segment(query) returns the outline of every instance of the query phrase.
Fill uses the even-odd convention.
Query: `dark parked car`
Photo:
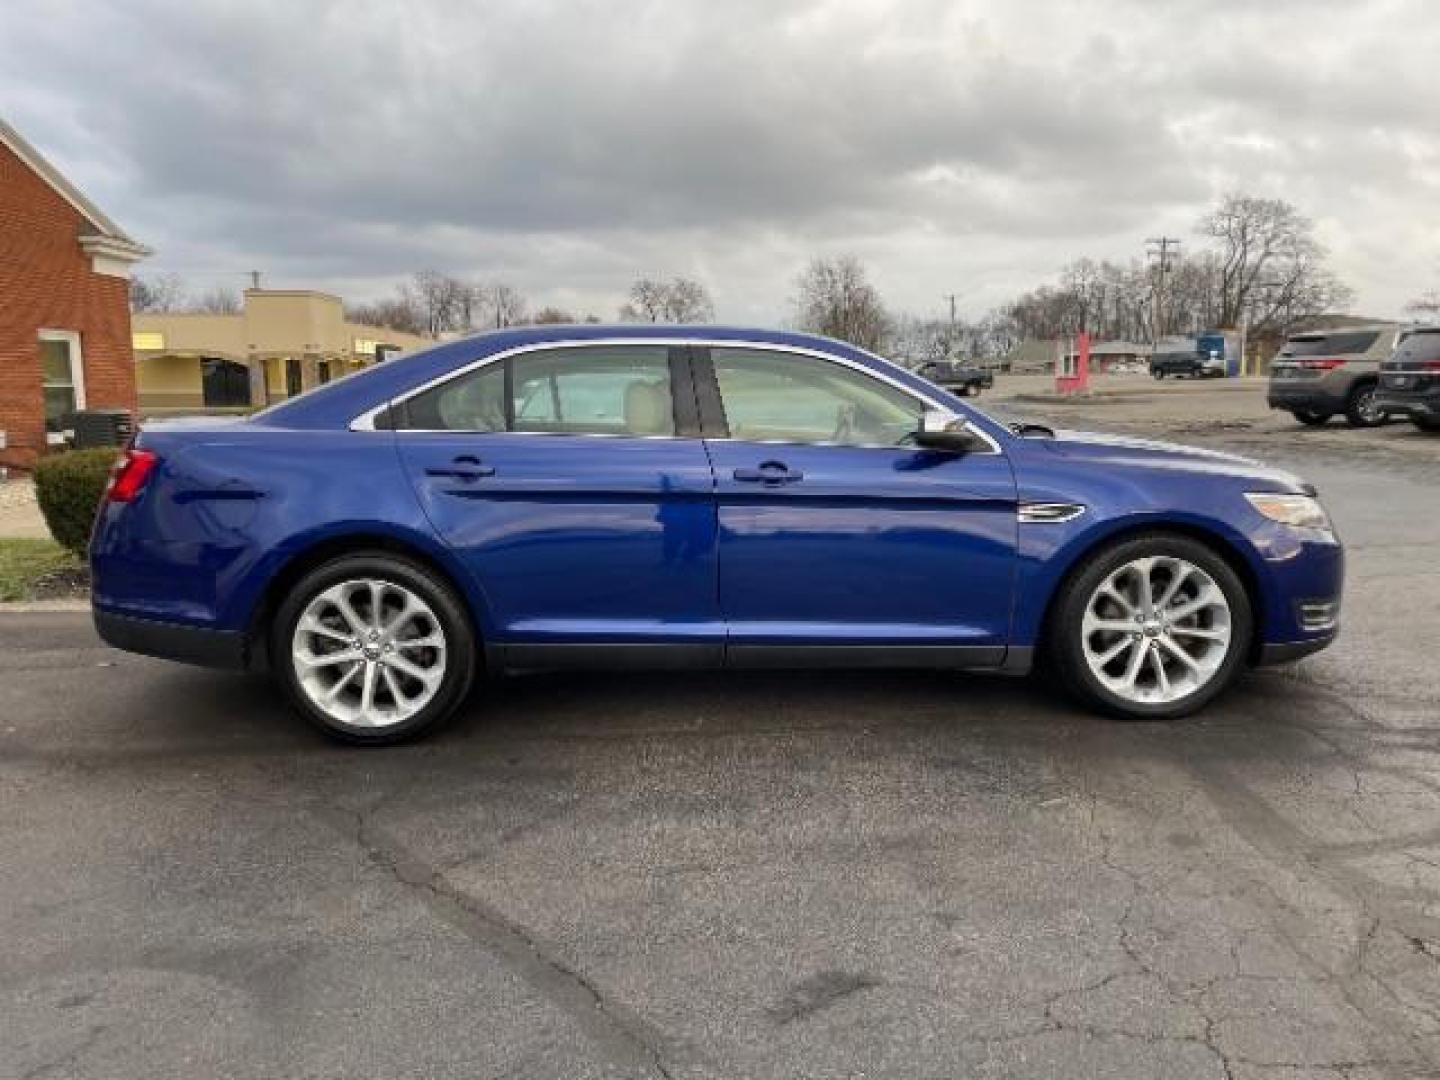
[[[427,730],[460,706],[477,674],[581,666],[901,666],[1025,673],[1042,651],[1061,682],[1090,705],[1130,718],[1171,718],[1202,707],[1251,664],[1287,660],[1325,647],[1338,631],[1343,552],[1312,487],[1246,459],[1191,448],[999,422],[904,369],[843,343],[802,334],[712,327],[526,327],[450,343],[340,379],[245,419],[209,418],[144,425],[118,465],[91,542],[94,616],[101,637],[120,648],[203,664],[271,669],[300,713],[335,737],[360,743],[392,742]]]
[[[1440,327],[1424,327],[1406,331],[1402,336],[1394,354],[1381,365],[1380,380],[1375,406],[1390,415],[1407,417],[1421,430],[1440,434]]]
[[[1205,377],[1224,377],[1226,373],[1224,356],[1203,355],[1194,349],[1158,352],[1152,355],[1149,367],[1151,375],[1158,380],[1168,376],[1200,378]]]
[[[1376,401],[1380,363],[1390,355],[1398,335],[1394,327],[1372,326],[1292,334],[1272,362],[1267,397],[1270,408],[1290,411],[1302,424],[1321,426],[1337,413],[1342,413],[1351,427],[1373,427],[1386,422],[1386,411]]]
[[[932,361],[921,366],[918,371],[923,377],[936,384],[964,396],[977,396],[982,390],[994,388],[994,375],[990,370],[947,361]]]

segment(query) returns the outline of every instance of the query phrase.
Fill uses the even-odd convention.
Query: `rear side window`
[[[397,428],[438,431],[445,430],[484,432],[501,432],[507,430],[505,403],[505,376],[503,364],[491,364],[463,375],[408,399],[401,408]]]
[[[521,432],[550,432],[584,434],[674,435],[675,427],[669,380],[668,350],[664,347],[617,346],[558,350],[523,354],[512,359],[513,401],[513,430]]]
[[[408,430],[633,435],[674,435],[675,429],[666,346],[597,346],[529,352],[490,364],[411,397],[394,411],[397,427]]]
[[[1440,360],[1440,329],[1411,332],[1403,338],[1392,358],[1392,362],[1414,362]]]
[[[1380,337],[1380,331],[1352,331],[1334,333],[1297,335],[1288,340],[1282,351],[1282,355],[1297,357],[1348,355],[1366,353]]]

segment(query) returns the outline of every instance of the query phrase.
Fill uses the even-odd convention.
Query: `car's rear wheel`
[[[1347,401],[1345,413],[1348,425],[1357,428],[1367,428],[1379,426],[1387,421],[1387,413],[1377,405],[1377,386],[1373,383],[1362,383],[1352,390]]]
[[[1152,370],[1152,374],[1153,378],[1157,380],[1162,380],[1166,374],[1161,370]]]
[[[383,745],[413,738],[435,727],[453,712],[467,695],[475,669],[475,639],[465,608],[448,585],[423,566],[389,554],[377,553],[339,557],[309,572],[289,592],[274,621],[270,643],[272,664],[297,711],[333,738],[356,744]]]
[[[1316,427],[1326,425],[1333,414],[1306,410],[1293,410],[1292,414],[1297,421],[1307,426]]]
[[[1120,542],[1094,556],[1062,588],[1051,617],[1048,644],[1055,668],[1067,688],[1082,700],[1124,719],[1169,719],[1193,713],[1229,686],[1242,670],[1252,631],[1251,607],[1244,586],[1226,560],[1204,543],[1186,536],[1155,533]]]

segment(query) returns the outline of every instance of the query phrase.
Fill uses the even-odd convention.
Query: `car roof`
[[[1300,331],[1289,334],[1286,340],[1312,340],[1340,334],[1359,332],[1383,332],[1389,330],[1401,330],[1402,328],[1389,323],[1359,324]]]
[[[531,346],[580,341],[628,340],[742,342],[815,350],[846,358],[873,369],[883,368],[892,376],[899,367],[846,342],[800,331],[731,325],[646,323],[637,325],[617,324],[550,324],[493,330],[450,341],[396,357],[311,390],[254,415],[252,421],[269,425],[300,428],[344,426],[356,415],[410,389],[440,377],[461,366],[489,356]]]

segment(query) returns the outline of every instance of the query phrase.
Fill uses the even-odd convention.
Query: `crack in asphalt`
[[[319,803],[310,808],[314,815],[355,844],[369,861],[419,897],[434,915],[498,958],[564,1013],[612,1063],[650,1077],[672,1080],[655,1036],[643,1020],[608,999],[594,982],[558,958],[536,936],[495,909],[452,883],[445,875],[370,821],[372,810],[356,811]]]

